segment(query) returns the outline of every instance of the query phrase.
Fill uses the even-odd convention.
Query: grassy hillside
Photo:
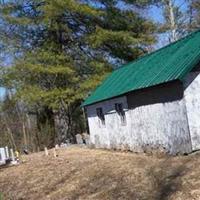
[[[0,192],[2,192],[5,200],[57,200],[74,200],[78,199],[87,200],[115,200],[119,199],[123,200],[127,199],[134,200],[193,200],[200,199],[200,154],[192,155],[185,157],[165,157],[159,158],[155,156],[150,156],[142,154],[138,154],[85,149],[86,148],[71,147],[71,148],[59,150],[59,158],[53,158],[53,156],[45,157],[43,152],[24,157],[25,162],[18,166],[8,168],[0,169]]]

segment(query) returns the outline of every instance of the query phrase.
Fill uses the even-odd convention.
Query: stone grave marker
[[[48,156],[49,154],[47,147],[44,148],[45,154],[45,156]]]
[[[87,146],[90,146],[90,135],[86,133],[83,133],[83,137]]]
[[[0,148],[0,165],[6,164],[6,153],[4,148]]]
[[[76,138],[77,144],[82,145],[83,144],[83,140],[82,135],[78,134],[77,133]]]
[[[7,146],[5,148],[6,159],[9,159],[9,150]]]

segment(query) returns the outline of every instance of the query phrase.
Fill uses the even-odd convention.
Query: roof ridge
[[[164,46],[156,50],[149,53],[147,53],[139,57],[135,60],[122,65],[113,71],[116,71],[121,69],[131,64],[136,63],[142,59],[152,55],[162,50],[175,44],[189,38],[190,37],[191,37],[199,32],[200,32],[200,29],[197,30],[192,32],[183,37],[178,40]]]

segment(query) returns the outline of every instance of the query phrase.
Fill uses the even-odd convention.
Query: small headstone
[[[6,159],[9,159],[9,151],[7,146],[5,147]]]
[[[17,165],[18,163],[16,159],[15,158],[13,149],[10,149],[11,159],[11,165]]]
[[[65,140],[65,144],[70,145],[70,140]]]
[[[87,146],[91,145],[90,144],[90,135],[86,133],[83,133],[83,137]]]
[[[10,149],[11,156],[11,160],[14,161],[15,161],[15,158],[13,149]]]
[[[61,143],[60,147],[63,148],[69,147],[68,146],[68,144],[66,143]]]
[[[77,144],[82,145],[83,144],[83,140],[82,135],[78,134],[77,133],[76,138]]]
[[[0,148],[0,165],[6,164],[6,153],[4,148]]]
[[[16,149],[15,154],[16,160],[19,161],[19,153]]]
[[[56,148],[53,149],[53,154],[55,158],[59,156],[58,155]]]
[[[45,152],[45,156],[48,156],[49,155],[47,147],[44,148]]]

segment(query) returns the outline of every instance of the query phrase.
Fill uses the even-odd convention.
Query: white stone
[[[82,135],[78,134],[76,136],[77,145],[78,144],[82,145],[83,144],[83,140]]]
[[[7,146],[5,148],[6,158],[9,159],[9,150]]]
[[[83,137],[87,146],[89,146],[91,144],[90,141],[90,135],[86,133],[83,133]]]
[[[4,148],[0,148],[0,165],[2,165],[6,163],[6,153]]]
[[[15,162],[15,158],[13,149],[10,149],[11,159],[13,163]]]
[[[48,156],[49,154],[47,147],[44,148],[45,154],[45,156]]]

